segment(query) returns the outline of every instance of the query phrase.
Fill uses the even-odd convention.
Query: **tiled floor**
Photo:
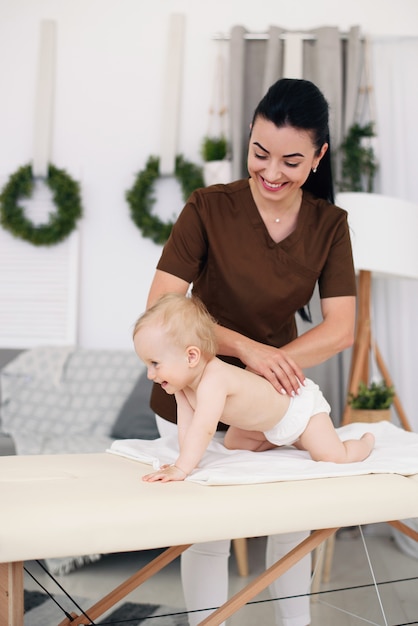
[[[312,626],[355,626],[363,624],[373,624],[381,626],[404,626],[418,623],[418,559],[407,555],[400,550],[392,539],[387,525],[379,524],[364,528],[364,537],[376,580],[380,583],[388,581],[410,578],[415,580],[381,585],[379,599],[373,586],[373,576],[370,571],[367,556],[359,533],[344,532],[337,538],[331,572],[331,582],[321,585],[321,593],[311,599]],[[131,575],[157,552],[147,552],[105,556],[97,563],[86,566],[75,572],[57,579],[72,595],[88,597],[95,601]],[[183,609],[184,604],[179,575],[179,564],[178,560],[129,595],[129,600],[164,604]],[[267,600],[244,607],[228,621],[228,626],[275,626],[268,592],[263,592],[256,600]],[[265,546],[265,538],[255,538],[248,541],[249,551],[250,578],[262,572]],[[235,560],[232,556],[230,567],[230,594],[240,590],[250,580],[238,576]],[[45,575],[39,575],[41,582],[49,589],[54,588]],[[24,585],[28,589],[34,589],[37,585],[27,577]],[[336,592],[324,594],[322,590],[341,589]],[[35,571],[36,565],[28,562],[27,567]],[[361,587],[354,590],[346,590],[354,586]]]

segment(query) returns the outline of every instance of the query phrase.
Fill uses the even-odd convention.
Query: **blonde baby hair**
[[[191,345],[198,347],[205,356],[215,356],[217,351],[215,328],[216,323],[200,299],[195,296],[191,297],[176,293],[169,293],[160,297],[155,304],[139,317],[134,326],[133,339],[139,330],[149,325],[162,325],[170,338],[179,348],[186,348]]]

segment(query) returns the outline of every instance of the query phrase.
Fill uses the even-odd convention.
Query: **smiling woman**
[[[248,156],[249,177],[222,185],[215,185],[194,191],[176,221],[160,258],[148,298],[150,308],[162,294],[172,292],[186,294],[190,285],[217,323],[218,356],[223,360],[252,370],[267,379],[279,393],[294,395],[305,378],[303,370],[326,360],[351,344],[354,330],[356,284],[346,212],[334,205],[329,144],[328,105],[323,95],[313,83],[303,80],[281,79],[271,87],[257,107],[253,117]],[[226,596],[229,547],[229,541],[192,547],[183,557],[183,578],[188,609],[220,605]],[[296,596],[294,600],[275,603],[278,624],[283,616],[289,626],[306,626],[310,621],[308,599],[304,596],[310,585],[310,563],[306,559],[272,586],[273,597]],[[151,402],[161,432],[169,434],[177,418],[176,401],[159,386],[154,384]],[[294,314],[308,304],[317,285],[320,293],[322,318],[320,323],[298,336]],[[295,535],[268,538],[267,565],[302,538]],[[195,580],[207,580],[204,591],[196,590]],[[199,623],[191,612],[189,618],[191,626]],[[219,430],[225,430],[225,424],[219,424]]]

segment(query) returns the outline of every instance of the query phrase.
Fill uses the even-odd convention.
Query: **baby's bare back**
[[[283,395],[276,391],[272,384],[263,377],[249,371],[224,362],[219,359],[215,359],[208,364],[213,367],[211,374],[215,375],[218,380],[222,380],[222,384],[226,391],[226,402],[221,421],[227,424],[250,430],[256,430],[265,431],[271,429],[284,416],[290,403],[289,396]]]

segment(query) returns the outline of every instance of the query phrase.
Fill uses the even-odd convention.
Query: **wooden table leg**
[[[237,564],[238,572],[240,576],[245,577],[249,575],[248,557],[247,542],[247,538],[240,538],[232,540],[232,543]]]
[[[77,626],[89,624],[113,606],[127,595],[170,563],[189,547],[191,544],[170,547],[133,575],[92,606],[86,610],[84,615],[71,614],[72,619],[67,618],[60,622],[58,626]]]
[[[23,562],[13,562],[11,563],[0,563],[0,624],[3,626],[23,626],[24,622],[24,607],[23,600],[24,596],[23,585]]]

